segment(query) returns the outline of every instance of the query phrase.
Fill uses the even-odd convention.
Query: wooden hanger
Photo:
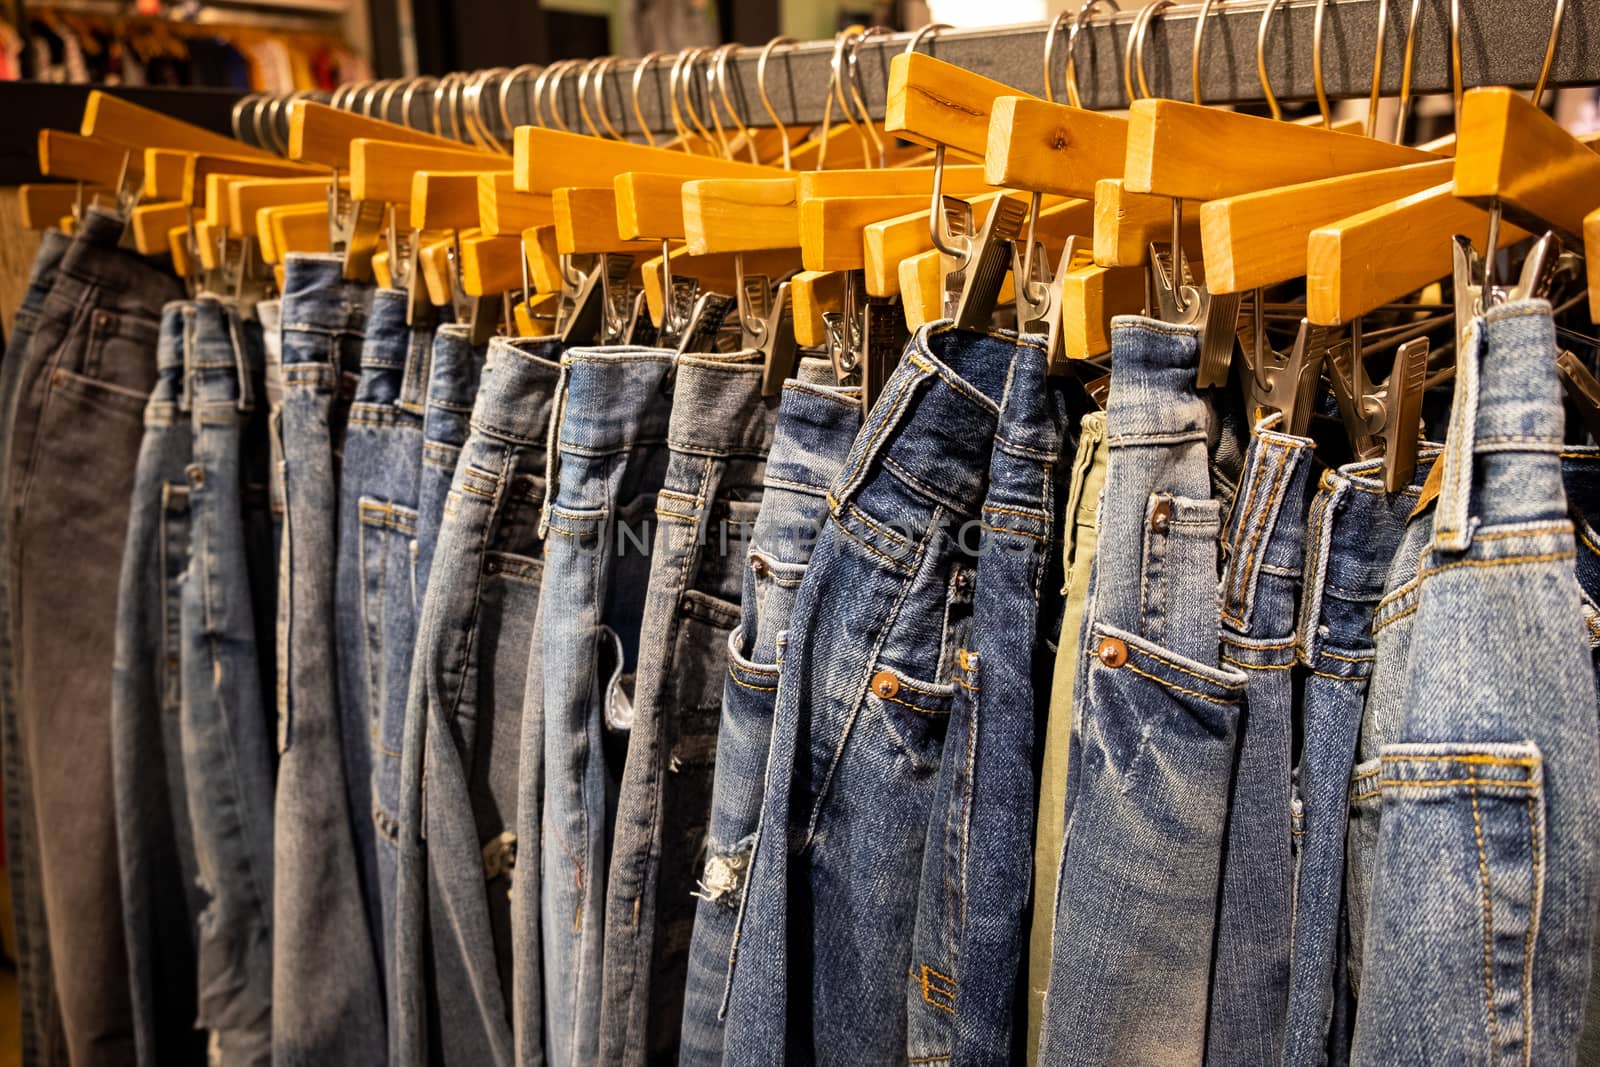
[[[1013,94],[995,99],[988,127],[985,160],[986,173],[991,184],[1028,191],[1083,198],[1094,198],[1098,181],[1122,178],[1127,153],[1128,119]]]
[[[480,173],[477,182],[477,198],[479,225],[484,233],[495,236],[520,236],[523,230],[535,225],[554,223],[554,209],[552,199],[542,195],[518,192],[515,188],[513,171],[496,171]]]
[[[874,296],[902,295],[909,310],[915,304],[919,324],[928,320],[926,309],[941,309],[931,317],[940,318],[943,302],[942,279],[920,260],[915,275],[920,289],[913,295],[902,290],[901,264],[932,251],[926,210],[868,226],[865,234],[867,291]],[[1075,198],[1045,197],[1035,227],[1035,239],[1044,243],[1047,255],[1058,259],[1069,237],[1089,235],[1093,227],[1094,204],[1090,201]],[[976,222],[986,222],[990,211],[1002,197],[1018,198],[1021,194],[1014,192],[985,194],[971,199]],[[1015,298],[1011,280],[1003,285],[1001,303]]]
[[[1600,208],[1586,215],[1583,224],[1584,248],[1591,320],[1600,323]]]
[[[835,314],[842,313],[844,306],[844,272],[832,271],[803,271],[791,279],[789,290],[794,310],[794,328],[796,341],[801,347],[816,348],[829,343],[823,316],[830,313]]]
[[[170,229],[165,243],[170,251],[174,273],[179,277],[185,279],[195,276],[198,267],[189,248],[189,229],[187,223]]]
[[[409,202],[414,174],[422,171],[439,172],[510,173],[511,166],[509,158],[466,148],[459,145],[449,148],[360,137],[349,141],[345,160],[338,165],[349,170],[352,199],[402,204]],[[476,189],[467,198],[476,199]]]
[[[175,229],[183,233],[187,232],[188,207],[176,202],[142,204],[133,208],[129,215],[135,248],[140,254],[148,256],[159,256],[171,253],[171,233]]]
[[[493,160],[495,153],[473,149],[459,142],[392,123],[355,114],[303,99],[290,101],[288,116],[288,157],[293,160],[343,170],[350,166],[350,155],[353,142],[366,139],[467,152]]]
[[[408,220],[412,230],[469,230],[478,228],[479,216],[477,193],[479,173],[472,171],[417,171],[412,178],[412,187],[409,197]]]
[[[562,255],[638,252],[643,253],[659,247],[655,242],[624,239],[620,234],[617,223],[616,193],[610,187],[571,187],[556,189],[552,198],[558,249]]]
[[[687,247],[678,247],[670,250],[670,274],[674,277],[695,277],[703,290],[725,293],[735,293],[739,272],[734,255],[744,255],[744,270],[746,274],[780,277],[794,269],[794,253],[790,250],[741,253],[721,253],[706,255],[692,255]],[[651,321],[660,326],[664,308],[661,257],[657,256],[642,261],[639,272]]]
[[[213,175],[225,174],[238,178],[250,177],[263,178],[302,178],[316,175],[318,169],[270,160],[258,160],[239,157],[227,157],[201,153],[186,153],[181,188],[176,198],[192,207],[203,207],[208,203],[206,196],[208,178]]]
[[[1129,192],[1121,179],[1105,179],[1098,183],[1094,197],[1095,209],[1093,252],[1095,262],[1107,267],[1130,267],[1147,263],[1150,244],[1170,242],[1172,219],[1172,203],[1169,198]],[[1181,241],[1187,254],[1196,259],[1201,252],[1200,204],[1186,200],[1182,205]]]
[[[556,226],[552,223],[548,225],[537,225],[526,230],[522,235],[523,251],[528,262],[536,291],[549,294],[560,294],[563,284],[560,261],[561,257],[557,243]]]
[[[249,180],[230,183],[227,196],[230,228],[235,229],[238,236],[260,238],[257,227],[259,211],[263,208],[285,206],[326,206],[327,179],[322,177],[314,178]]]
[[[86,206],[95,195],[115,195],[111,187],[60,183],[56,184],[42,184],[30,183],[19,186],[18,195],[22,224],[27,229],[41,231],[57,226],[63,215],[75,215],[81,206]]]
[[[281,264],[289,253],[327,253],[330,249],[326,205],[291,205],[287,206],[262,208],[257,213],[257,234],[263,260],[269,264]]]
[[[1506,218],[1528,229],[1553,228],[1572,238],[1582,239],[1585,214],[1594,206],[1600,186],[1600,156],[1571,135],[1534,104],[1509,88],[1470,89],[1462,99],[1453,181],[1454,196],[1487,209],[1498,203]]]
[[[617,175],[630,171],[647,171],[691,177],[773,177],[774,169],[758,165],[696,155],[530,126],[516,127],[514,161],[515,184],[517,191],[549,194],[560,188],[610,186]]]
[[[902,53],[891,57],[884,128],[891,135],[937,150],[943,145],[983,160],[986,156],[991,115],[1000,99],[1015,96],[1017,89],[922,53]]]
[[[152,147],[175,149],[190,152],[265,159],[276,159],[272,153],[254,148],[228,136],[209,131],[98,90],[92,90],[88,96],[80,131],[82,135],[137,150]]]
[[[57,130],[45,129],[39,131],[37,144],[40,172],[46,176],[115,189],[123,176],[124,158],[136,177],[143,173],[143,155],[107,142]]]

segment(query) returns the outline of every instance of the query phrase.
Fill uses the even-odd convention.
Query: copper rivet
[[[890,671],[884,670],[876,673],[872,678],[871,687],[876,694],[882,698],[889,699],[895,697],[898,692],[900,683],[896,675]]]
[[[1170,501],[1162,500],[1157,503],[1152,512],[1150,521],[1152,530],[1157,533],[1165,534],[1170,526],[1172,507]]]
[[[1128,652],[1126,645],[1122,640],[1106,636],[1100,643],[1097,652],[1098,658],[1106,667],[1115,669],[1123,665],[1127,660]]]
[[[754,573],[758,576],[764,576],[767,572],[768,568],[765,560],[758,556],[753,556],[751,562],[751,566]]]

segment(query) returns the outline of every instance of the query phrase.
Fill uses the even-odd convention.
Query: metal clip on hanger
[[[1309,425],[1324,359],[1328,349],[1332,328],[1314,325],[1302,317],[1293,345],[1281,353],[1271,346],[1265,326],[1263,291],[1254,290],[1251,315],[1242,323],[1238,332],[1245,361],[1250,373],[1244,383],[1248,410],[1254,418],[1262,410],[1278,411],[1283,416],[1282,431],[1297,436],[1304,436]]]
[[[1415,468],[1430,343],[1427,337],[1415,337],[1398,346],[1390,375],[1381,386],[1374,388],[1366,373],[1359,320],[1352,322],[1350,335],[1329,348],[1330,380],[1356,456],[1362,459],[1384,458],[1383,477],[1386,490],[1394,493],[1409,484]]]

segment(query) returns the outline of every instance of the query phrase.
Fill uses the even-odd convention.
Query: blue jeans
[[[852,1064],[904,1061],[907,1044],[904,983],[912,962],[918,884],[961,650],[971,647],[973,563],[955,533],[980,512],[1014,337],[957,331],[944,321],[919,329],[869,415],[829,493],[829,516],[794,604],[784,652],[758,833],[736,937],[723,1059],[732,1065],[801,1062]],[[929,996],[939,996],[938,976],[929,975]]]
[[[418,491],[415,575],[416,613],[420,614],[444,512],[444,504],[453,480],[461,450],[469,434],[471,410],[478,391],[485,354],[484,347],[471,345],[469,326],[445,323],[435,330],[425,408]]]
[[[341,715],[345,717],[347,742],[354,723],[361,723],[370,763],[364,802],[370,821],[358,851],[369,898],[381,901],[379,952],[388,966],[394,934],[394,903],[398,842],[398,806],[400,750],[419,596],[414,594],[413,554],[418,523],[417,496],[422,458],[422,408],[433,332],[431,326],[407,326],[408,295],[400,289],[379,289],[373,294],[361,356],[361,371],[349,409],[339,486],[339,553],[336,582]],[[351,796],[352,812],[359,822],[358,796]],[[369,858],[377,865],[370,873],[365,866]]]
[[[1497,306],[1472,324],[1458,356],[1455,396],[1432,532],[1414,580],[1391,594],[1376,610],[1375,627],[1403,613],[1413,615],[1408,689],[1398,734],[1382,748],[1376,788],[1382,804],[1351,1062],[1569,1062],[1575,1057],[1589,975],[1600,875],[1600,725],[1560,461],[1564,419],[1554,360],[1556,341],[1547,303],[1526,301]]]
[[[1162,1064],[1201,1062],[1205,1046],[1214,925],[1239,708],[1248,681],[1239,669],[1220,665],[1220,626],[1217,613],[1219,515],[1207,455],[1209,407],[1194,390],[1198,336],[1194,329],[1125,316],[1115,321],[1111,386],[1106,415],[1108,462],[1084,646],[1089,658],[1074,694],[1080,746],[1070,760],[1065,844],[1058,884],[1051,975],[1045,1003],[1039,1061],[1051,1064]]]
[[[516,898],[518,1063],[539,1064],[547,1034],[549,1062],[570,1065],[597,1061],[606,862],[640,648],[640,628],[651,564],[650,520],[667,472],[674,354],[668,350],[616,347],[570,350],[562,356],[563,382],[549,438],[553,450],[543,513],[547,581],[524,718],[519,840],[531,846],[521,857],[539,890]]]
[[[1221,543],[1225,562],[1220,590],[1222,661],[1245,672],[1247,682],[1236,766],[1228,812],[1214,955],[1206,1059],[1217,1064],[1278,1063],[1283,1053],[1290,949],[1293,870],[1291,818],[1295,695],[1295,607],[1302,568],[1308,479],[1314,464],[1313,440],[1278,432],[1274,415],[1256,425],[1244,473]]]
[[[518,865],[517,804],[521,738],[524,700],[544,563],[538,516],[544,496],[546,439],[559,371],[559,342],[494,340],[485,364],[470,427],[448,498],[418,629],[402,749],[399,866],[397,883],[395,1064],[433,1062],[508,1067],[513,1062],[511,897],[538,893],[537,861]]]
[[[861,422],[859,390],[834,386],[834,370],[827,360],[802,359],[796,377],[784,385],[744,577],[739,627],[730,635],[710,807],[705,864],[695,894],[698,899],[689,954],[679,1062],[685,1065],[720,1065],[735,927],[743,898],[758,819],[780,669],[779,650],[790,624],[793,605],[827,515],[827,491],[842,467]]]
[[[157,355],[158,379],[146,407],[120,582],[111,710],[111,735],[123,911],[136,1046],[140,1063],[204,1063],[206,1034],[196,1028],[196,934],[201,906],[180,736],[180,710],[183,706],[181,598],[190,553],[191,511],[186,472],[193,455],[184,359],[195,308],[191,302],[174,302],[164,306]]]
[[[273,1055],[275,1064],[311,1067],[329,1063],[356,1065],[385,1063],[385,1021],[380,959],[370,918],[377,903],[365,901],[356,849],[372,826],[368,805],[351,809],[357,789],[347,784],[349,738],[341,723],[337,695],[334,572],[337,543],[337,456],[344,439],[351,383],[357,374],[370,289],[342,279],[342,256],[294,253],[287,258],[280,314],[283,403],[279,424],[284,503],[278,618],[278,741],[280,760],[276,792],[273,931]],[[359,795],[371,788],[363,777]],[[355,740],[366,746],[364,729]]]
[[[9,508],[0,503],[0,758],[4,767],[4,827],[17,959],[22,1054],[26,1062],[55,1063],[65,1061],[65,1039],[54,987],[32,809],[31,786],[26,777],[17,729],[13,689],[14,685],[10,551],[7,547]],[[11,499],[6,483],[17,398],[27,352],[71,239],[53,228],[43,235],[0,367],[0,502]]]
[[[19,859],[37,872],[46,915],[54,994],[59,999],[68,1053],[74,1061],[118,1065],[136,1061],[118,865],[110,711],[119,582],[146,403],[155,384],[160,308],[182,294],[176,278],[118,245],[124,227],[122,218],[97,208],[86,213],[62,259],[20,363],[9,419],[3,512],[14,689],[10,694],[18,744],[8,791],[27,788],[20,815],[36,826]],[[20,907],[25,927],[35,906],[25,899]],[[39,974],[29,965],[25,980]]]
[[[1354,463],[1323,474],[1309,510],[1303,591],[1296,637],[1299,658],[1308,670],[1301,698],[1302,737],[1296,799],[1300,828],[1297,836],[1284,1063],[1314,1067],[1348,1061],[1348,1027],[1354,1010],[1343,967],[1345,903],[1344,882],[1350,783],[1363,707],[1374,664],[1372,614],[1382,595],[1384,580],[1438,452],[1424,451],[1409,487],[1395,494],[1384,492],[1381,461]]]
[[[921,885],[906,999],[909,1061],[999,1065],[1023,1061],[1026,1025],[1020,1025],[1018,989],[1033,842],[1033,728],[1048,704],[1048,690],[1034,685],[1054,665],[1039,624],[1054,617],[1061,583],[1057,579],[1043,605],[1040,595],[1060,537],[1057,522],[1069,410],[1062,381],[1048,377],[1046,352],[1037,339],[1022,337],[1015,345],[998,419],[980,528],[964,527],[957,540],[978,554],[970,642],[956,654],[955,688],[921,872]]]
[[[763,367],[759,353],[678,356],[668,443],[671,457],[657,503],[654,547],[640,637],[633,723],[620,791],[605,904],[604,965],[599,1053],[601,1062],[641,1063],[671,1061],[678,1047],[695,904],[693,894],[703,865],[729,638],[737,623],[748,547],[758,512],[777,411],[761,397]]]
[[[272,896],[274,747],[258,660],[244,496],[249,467],[264,464],[264,412],[257,407],[262,388],[263,356],[258,326],[212,296],[202,295],[194,305],[188,369],[194,453],[187,472],[191,530],[190,557],[181,595],[182,745],[189,814],[206,908],[199,918],[197,1025],[210,1032],[214,1052],[229,1063],[270,1065],[272,1058]]]

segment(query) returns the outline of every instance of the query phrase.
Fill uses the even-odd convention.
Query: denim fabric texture
[[[597,1061],[606,864],[640,651],[640,629],[654,543],[649,531],[669,462],[667,439],[673,408],[674,353],[669,350],[621,347],[571,349],[562,355],[562,385],[550,430],[551,462],[543,511],[546,571],[538,654],[530,663],[529,691],[523,719],[523,769],[519,840],[537,844],[524,858],[539,890],[514,900],[518,952],[517,1008],[519,1065],[538,1064],[542,1038],[551,1064],[581,1065]]]
[[[110,714],[118,588],[146,404],[155,382],[160,309],[182,294],[177,280],[153,263],[118,247],[124,220],[108,211],[87,211],[64,255],[21,363],[12,413],[4,505],[17,737],[36,835],[22,849],[40,875],[55,989],[72,1062],[117,1065],[136,1061],[118,866]]]
[[[384,993],[372,917],[377,903],[364,900],[356,843],[372,828],[369,803],[352,810],[351,797],[371,789],[363,777],[358,790],[347,784],[349,738],[341,723],[337,694],[335,584],[339,463],[365,329],[370,286],[343,280],[341,255],[293,254],[287,257],[280,312],[283,404],[278,427],[284,498],[277,633],[279,766],[275,813],[272,1022],[274,1063],[296,1067],[336,1063],[353,1067],[385,1063]],[[367,745],[364,728],[354,741]]]
[[[486,349],[471,344],[469,326],[446,323],[436,328],[430,361],[418,490],[415,575],[416,613],[420,615],[447,497],[461,452],[470,431],[470,419],[482,372]]]
[[[674,1063],[678,1047],[695,905],[694,894],[703,866],[730,634],[738,623],[747,554],[760,507],[767,458],[772,444],[778,405],[762,396],[763,361],[759,352],[678,357],[668,444],[671,457],[655,510],[655,539],[641,629],[632,729],[619,797],[605,907],[605,943],[600,1041],[602,1063]]]
[[[1209,408],[1195,391],[1198,331],[1139,318],[1114,319],[1112,377],[1107,407],[1107,472],[1084,647],[1092,658],[1078,676],[1080,751],[1070,758],[1065,843],[1058,882],[1054,946],[1038,1059],[1048,1064],[1197,1064],[1203,1057],[1223,836],[1245,674],[1220,664],[1220,624],[1216,610],[1220,502],[1211,495]]]
[[[1000,406],[1016,336],[965,332],[943,321],[921,327],[883,388],[828,495],[829,516],[796,599],[784,651],[758,834],[735,941],[724,1060],[731,1064],[807,1063],[850,1064],[902,1061],[906,1055],[906,990],[924,849],[956,679],[958,651],[970,648],[974,560],[957,535],[981,510]],[[934,998],[950,993],[937,974],[915,974]]]
[[[1346,1063],[1353,1008],[1343,965],[1345,908],[1344,877],[1350,782],[1365,698],[1374,663],[1372,616],[1399,543],[1438,450],[1424,450],[1410,486],[1393,494],[1384,491],[1381,461],[1354,463],[1323,473],[1309,510],[1302,596],[1296,635],[1298,657],[1307,669],[1301,708],[1302,736],[1296,795],[1300,823],[1295,868],[1284,1063],[1306,1067]]]
[[[1548,304],[1538,300],[1504,303],[1470,325],[1458,356],[1454,403],[1430,540],[1415,579],[1377,606],[1374,629],[1404,613],[1413,615],[1408,693],[1397,737],[1381,749],[1377,788],[1382,806],[1351,1062],[1571,1062],[1575,1056],[1589,978],[1600,874],[1600,739],[1593,671],[1574,562],[1574,536],[1561,477],[1564,419],[1555,365],[1556,338]],[[1426,1011],[1416,1010],[1416,992],[1426,991]]]
[[[185,781],[179,720],[183,705],[181,599],[190,552],[191,523],[188,469],[193,452],[184,358],[195,310],[193,303],[179,300],[163,307],[157,351],[158,376],[144,412],[145,431],[137,463],[119,591],[111,702],[111,737],[123,913],[136,1050],[141,1065],[205,1063],[206,1034],[195,1027],[197,998],[196,971],[198,918],[202,905]]]
[[[12,604],[11,556],[8,541],[11,516],[7,484],[16,405],[28,349],[72,238],[54,228],[43,234],[0,366],[0,757],[4,780],[4,831],[17,961],[21,1051],[25,1062],[51,1064],[65,1062],[65,1040],[52,974],[31,793],[18,737],[14,698],[14,638],[11,630]]]
[[[1292,778],[1296,700],[1296,604],[1303,564],[1307,495],[1315,442],[1277,430],[1281,416],[1273,414],[1255,425],[1240,485],[1221,538],[1224,563],[1220,591],[1222,661],[1245,672],[1247,685],[1239,726],[1238,753],[1228,810],[1214,956],[1206,1060],[1217,1065],[1280,1062],[1284,1046],[1293,895]]]
[[[694,895],[698,898],[688,961],[679,1063],[686,1065],[720,1065],[735,927],[742,904],[758,820],[781,665],[777,652],[791,621],[793,605],[828,513],[827,491],[841,470],[861,423],[860,390],[836,386],[832,364],[824,359],[802,359],[795,378],[784,384],[765,474],[760,507],[744,567],[740,624],[729,636],[728,665],[718,732],[705,861]]]
[[[495,339],[485,363],[467,440],[448,496],[418,628],[402,748],[399,864],[396,909],[396,1024],[392,1062],[509,1066],[513,1061],[511,900],[514,894],[538,894],[537,838],[531,860],[518,864],[517,810],[521,739],[524,699],[544,565],[539,520],[546,475],[545,443],[559,375],[558,341]]]
[[[235,308],[203,294],[195,301],[187,373],[194,450],[187,474],[190,521],[190,557],[181,597],[182,749],[190,817],[205,908],[199,919],[197,1025],[209,1032],[213,1059],[230,1064],[269,1065],[272,1061],[272,902],[274,741],[256,647],[271,644],[267,634],[258,635],[252,597],[244,489],[249,465],[265,470],[262,349],[258,323],[241,321]]]
[[[1001,1065],[1022,1061],[1026,1027],[1020,1024],[1018,991],[1033,844],[1033,758],[1035,722],[1049,694],[1034,689],[1035,677],[1047,677],[1053,658],[1038,625],[1040,617],[1053,618],[1060,580],[1040,600],[1059,535],[1057,507],[1065,471],[1061,459],[1068,432],[1068,394],[1061,378],[1050,378],[1042,339],[1024,336],[1017,341],[1001,403],[979,533],[970,642],[957,651],[954,694],[924,856],[907,997],[909,1061]],[[961,538],[971,545],[970,529]]]
[[[1077,448],[1070,476],[1063,533],[1063,583],[1064,609],[1059,634],[1044,738],[1033,862],[1033,898],[1028,963],[1028,1035],[1025,1053],[1030,1064],[1037,1061],[1038,1041],[1053,948],[1056,890],[1063,844],[1068,770],[1074,725],[1073,702],[1079,668],[1083,661],[1082,624],[1089,597],[1089,578],[1098,542],[1098,518],[1106,468],[1105,412],[1087,413],[1079,422]]]
[[[382,903],[379,951],[385,962],[386,986],[393,978],[388,946],[393,943],[395,884],[398,852],[399,762],[419,595],[414,589],[414,548],[418,525],[418,486],[422,464],[423,394],[433,338],[432,326],[407,324],[409,297],[402,289],[380,289],[373,294],[362,351],[360,374],[349,410],[339,487],[339,553],[336,582],[341,715],[364,724],[370,764],[366,802],[374,854],[357,853],[376,864],[367,891]]]

